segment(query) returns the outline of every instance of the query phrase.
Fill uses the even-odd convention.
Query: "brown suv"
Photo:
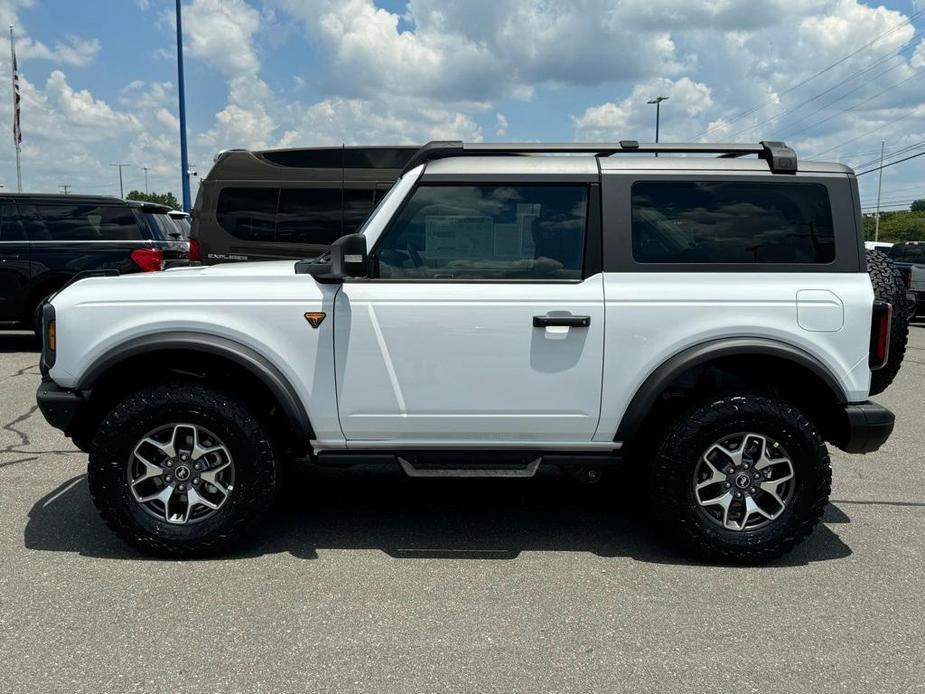
[[[218,155],[211,171],[201,183],[194,210],[191,234],[191,255],[205,264],[233,261],[312,257],[324,252],[332,242],[343,235],[355,232],[399,175],[417,147],[385,146],[342,146],[259,151],[227,150]]]

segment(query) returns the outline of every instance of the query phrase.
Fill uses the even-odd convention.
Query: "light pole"
[[[119,168],[120,193],[120,198],[124,199],[124,192],[123,183],[122,168],[130,166],[130,164],[124,163],[114,163],[110,166]]]
[[[149,194],[148,179],[148,175],[149,167],[142,167],[144,171],[145,179],[145,195]]]
[[[181,1],[176,0],[177,59],[178,63],[178,82],[179,116],[181,159],[181,181],[183,210],[189,214],[191,208],[189,174],[188,152],[187,147],[185,93],[183,59],[182,34]]]
[[[655,139],[655,143],[659,142],[660,109],[660,103],[667,100],[671,97],[665,96],[659,96],[647,102],[647,104],[656,104],[656,118]],[[655,157],[659,156],[656,152]]]

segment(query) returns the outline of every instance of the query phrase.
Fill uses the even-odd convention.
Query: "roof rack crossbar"
[[[782,142],[738,143],[642,143],[632,140],[623,140],[617,143],[465,143],[461,141],[432,141],[421,147],[407,162],[403,174],[422,164],[438,159],[458,156],[585,153],[603,157],[622,153],[715,154],[721,157],[737,157],[754,154],[767,161],[772,172],[779,173],[795,173],[797,169],[797,158],[795,153]]]

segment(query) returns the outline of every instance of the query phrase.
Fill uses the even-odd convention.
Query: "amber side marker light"
[[[46,332],[46,345],[49,350],[56,351],[56,320],[52,320],[48,322]]]
[[[326,317],[326,312],[307,312],[303,315],[312,327],[317,329]]]

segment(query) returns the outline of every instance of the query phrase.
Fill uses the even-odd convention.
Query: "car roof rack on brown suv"
[[[431,141],[421,147],[409,160],[404,168],[403,173],[427,162],[442,158],[464,156],[583,153],[604,157],[622,153],[689,154],[715,154],[721,157],[730,158],[755,154],[767,161],[773,173],[795,173],[797,169],[797,157],[794,151],[783,142],[767,141],[756,143],[640,143],[635,140],[622,140],[616,143],[465,143],[461,141]]]

